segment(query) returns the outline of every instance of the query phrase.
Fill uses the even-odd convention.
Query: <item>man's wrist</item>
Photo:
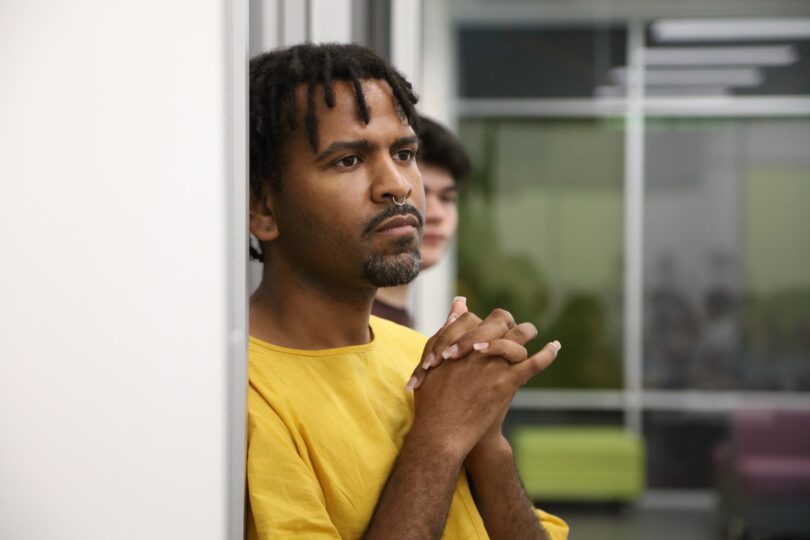
[[[502,434],[498,433],[497,435],[490,436],[486,436],[480,440],[467,456],[465,464],[472,474],[479,467],[491,465],[496,461],[513,461],[513,451],[511,446],[506,438]]]
[[[436,430],[422,429],[418,425],[414,424],[405,439],[405,446],[418,453],[426,453],[445,462],[452,464],[457,464],[459,469],[470,451],[470,449],[459,438],[436,434]]]

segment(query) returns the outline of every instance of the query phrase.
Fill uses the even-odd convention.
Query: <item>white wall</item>
[[[4,0],[0,5],[0,305],[0,539],[156,539],[241,537],[244,379],[244,240],[244,183],[244,84],[240,76],[246,46],[240,2],[220,0],[177,0],[114,2],[99,0]]]

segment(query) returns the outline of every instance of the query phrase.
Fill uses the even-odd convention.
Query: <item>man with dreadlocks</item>
[[[417,150],[415,97],[410,84],[385,61],[358,45],[302,45],[261,55],[250,64],[251,184],[250,229],[259,244],[250,251],[264,262],[262,282],[250,301],[250,321],[247,483],[249,499],[248,538],[527,538],[566,539],[568,527],[559,519],[532,508],[516,475],[510,446],[501,433],[501,425],[515,390],[553,361],[560,346],[554,341],[529,358],[523,345],[537,334],[531,323],[518,324],[502,309],[481,320],[456,302],[444,327],[429,340],[409,329],[369,315],[376,288],[407,283],[417,275],[425,198],[415,158]]]

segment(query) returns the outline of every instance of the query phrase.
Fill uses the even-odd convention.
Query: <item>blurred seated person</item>
[[[421,248],[422,270],[427,269],[437,264],[446,251],[458,225],[458,210],[457,205],[459,184],[469,174],[471,163],[468,155],[459,139],[445,127],[426,117],[420,116],[419,136],[421,145],[417,157],[417,163],[422,175],[426,199],[426,211],[424,225],[424,234]],[[408,310],[410,284],[378,289],[372,308],[372,314],[408,327],[414,327],[412,315]]]

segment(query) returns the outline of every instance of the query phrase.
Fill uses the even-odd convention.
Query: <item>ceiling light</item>
[[[733,19],[673,19],[656,21],[652,26],[652,32],[656,40],[663,41],[765,41],[789,39],[810,39],[810,18],[804,17],[794,17],[792,18]]]
[[[767,66],[781,66],[793,64],[799,60],[795,48],[789,45],[764,45],[762,46],[700,47],[664,47],[646,48],[644,55],[646,65],[665,66],[681,66],[685,65],[698,66],[722,65]]]
[[[646,97],[691,97],[726,96],[730,95],[729,88],[721,86],[656,86],[645,89],[645,93]],[[593,95],[597,98],[622,98],[626,96],[626,89],[622,86],[610,85],[594,87]]]
[[[644,83],[649,86],[659,86],[663,85],[678,86],[717,86],[753,87],[761,85],[764,79],[760,70],[753,68],[719,68],[715,69],[647,69],[644,74]],[[627,84],[628,77],[627,68],[623,67],[610,69],[608,76],[612,82],[623,85]]]

